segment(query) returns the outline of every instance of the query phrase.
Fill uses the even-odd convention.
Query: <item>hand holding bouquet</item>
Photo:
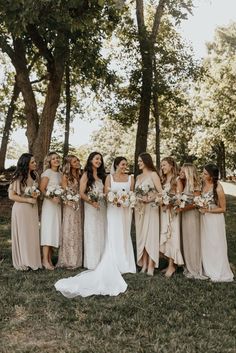
[[[213,195],[210,193],[209,193],[202,194],[204,195],[194,197],[194,203],[197,209],[198,207],[199,211],[201,209],[210,209],[210,206],[214,201]]]
[[[36,184],[34,184],[34,185],[26,187],[24,192],[24,196],[37,199],[37,198],[40,194],[40,190],[38,188]]]
[[[64,191],[61,186],[57,185],[53,186],[48,186],[46,190],[45,196],[48,198],[53,199],[51,200],[57,203],[59,203],[59,201],[62,196],[64,192]]]
[[[113,205],[117,207],[129,207],[134,208],[136,203],[136,197],[134,192],[130,191],[131,192],[126,192],[125,190],[117,191],[118,192],[112,191],[110,190],[107,195],[107,201]]]
[[[145,185],[140,185],[136,186],[135,191],[135,193],[137,200],[146,203],[154,200],[154,196],[156,192],[155,188],[154,188],[147,184]]]
[[[72,207],[74,210],[78,210],[79,209],[79,205],[80,195],[72,190],[68,188],[66,188],[66,189],[62,196],[61,197],[64,203],[65,204]]]
[[[89,200],[93,205],[95,207],[98,209],[99,209],[99,203],[103,201],[104,199],[104,194],[102,193],[95,187],[91,188],[91,186],[88,191],[87,196]]]

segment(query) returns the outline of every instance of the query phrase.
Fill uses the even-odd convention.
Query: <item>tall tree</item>
[[[29,147],[29,151],[33,153],[40,164],[41,169],[43,159],[49,148],[56,112],[60,99],[62,82],[66,63],[68,56],[68,46],[70,37],[76,45],[80,44],[81,54],[85,56],[91,52],[90,44],[94,42],[93,50],[94,64],[100,55],[100,50],[103,38],[112,31],[113,25],[118,21],[117,10],[113,5],[112,1],[98,0],[91,1],[85,0],[77,2],[69,0],[63,2],[59,1],[30,0],[26,2],[17,2],[11,0],[7,2],[0,0],[0,13],[2,20],[0,31],[0,47],[10,58],[16,72],[17,84],[22,93],[25,105],[25,115],[27,123],[27,135]],[[30,80],[29,57],[33,52],[38,53],[39,60],[46,67],[43,76],[46,90],[43,108],[39,111],[35,94]]]

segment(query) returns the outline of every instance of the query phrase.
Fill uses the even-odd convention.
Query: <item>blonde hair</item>
[[[51,164],[52,156],[55,155],[59,156],[60,157],[58,153],[53,151],[51,152],[50,152],[45,156],[44,161],[43,171],[44,171],[51,168]],[[58,172],[60,167],[60,165],[58,168]]]
[[[196,166],[190,163],[184,163],[182,167],[183,171],[184,171],[186,180],[186,184],[185,188],[190,192],[193,192],[197,190],[200,190],[200,179],[197,172]]]
[[[171,157],[170,156],[162,159],[161,162],[167,161],[166,162],[171,166],[171,170],[172,176],[170,182],[170,189],[173,193],[176,189],[177,185],[177,181],[178,172],[179,170],[176,162],[173,157]],[[164,174],[163,173],[161,168],[161,181],[163,186],[165,184],[167,180],[167,176]]]
[[[62,173],[63,171],[63,175],[65,175],[70,181],[74,181],[75,177],[72,175],[71,164],[72,159],[76,158],[79,162],[80,161],[78,157],[74,155],[70,154],[72,155],[67,155],[64,159]],[[76,172],[76,177],[77,181],[79,180],[80,176],[80,170],[79,168]]]

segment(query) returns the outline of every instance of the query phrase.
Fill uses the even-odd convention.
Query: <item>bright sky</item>
[[[214,31],[217,26],[227,25],[231,22],[236,21],[236,0],[194,0],[195,8],[193,11],[193,16],[189,16],[189,19],[181,24],[180,31],[186,40],[192,43],[195,54],[197,58],[203,58],[206,54],[206,48],[205,43],[211,41],[214,37]],[[71,127],[73,132],[70,135],[70,144],[76,147],[84,144],[89,143],[89,139],[92,132],[98,129],[103,123],[97,120],[91,122],[81,121],[78,117],[73,123]],[[27,141],[23,130],[19,129],[13,133],[12,138],[21,145],[27,145]]]

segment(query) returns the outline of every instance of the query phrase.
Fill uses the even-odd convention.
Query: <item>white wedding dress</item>
[[[130,233],[131,228],[132,212],[131,208],[119,208],[109,203],[107,211],[107,229],[105,250],[101,260],[95,270],[89,270],[81,273],[74,277],[65,278],[60,280],[55,283],[55,288],[62,293],[65,297],[72,298],[79,295],[83,297],[94,295],[105,295],[116,296],[120,293],[126,292],[127,284],[124,280],[121,274],[124,273],[135,273],[136,269],[133,248]],[[130,191],[131,177],[129,176],[128,182],[115,182],[111,175],[111,190],[116,191],[123,190]]]

